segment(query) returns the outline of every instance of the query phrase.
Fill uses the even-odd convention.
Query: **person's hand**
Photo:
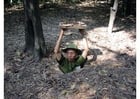
[[[87,34],[85,30],[86,29],[79,29],[80,34],[84,36],[85,35]]]
[[[63,36],[65,31],[67,31],[67,28],[61,28],[61,31],[59,35],[62,35]]]
[[[65,28],[61,28],[63,31],[67,31],[69,29]]]

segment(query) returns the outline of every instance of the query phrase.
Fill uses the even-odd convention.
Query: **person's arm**
[[[83,58],[85,58],[86,60],[88,53],[89,49],[88,45],[87,40],[85,37],[83,40],[84,46],[84,50],[82,54]]]
[[[83,37],[84,49],[84,50],[82,54],[83,58],[85,58],[86,60],[88,53],[89,49],[87,41],[87,38],[85,37],[84,36],[88,33],[84,31],[86,30],[82,29],[79,29],[79,32],[83,35],[84,39]]]
[[[87,57],[89,49],[88,45],[87,40],[86,38],[83,38],[84,50],[82,53],[82,56],[81,54],[77,61],[78,66],[74,69],[79,70],[81,67],[82,69],[87,59]]]
[[[64,29],[61,29],[58,40],[57,41],[56,45],[54,49],[55,57],[57,60],[60,60],[62,56],[61,55],[60,45],[64,34]]]

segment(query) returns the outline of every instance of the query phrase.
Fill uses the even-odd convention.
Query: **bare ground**
[[[32,56],[28,56],[22,53],[25,44],[24,39],[24,14],[22,8],[13,8],[6,10],[4,17],[4,51],[5,49],[4,58],[5,65],[4,68],[4,85],[5,99],[136,99],[136,55],[135,48],[136,34],[135,17],[131,16],[124,18],[117,16],[113,33],[109,34],[106,32],[109,18],[109,5],[98,5],[94,6],[88,5],[89,6],[78,5],[75,7],[65,5],[63,6],[46,6],[46,8],[41,10],[41,15],[45,39],[48,50],[48,53],[50,53],[49,57],[45,58],[40,62],[38,62],[32,59]],[[81,21],[85,22],[88,26],[87,30],[89,42],[90,50],[90,54],[94,54],[94,59],[86,63],[85,67],[79,71],[74,72],[66,74],[62,74],[58,68],[58,64],[56,62],[53,58],[53,54],[52,52],[59,34],[59,22],[66,21]],[[68,35],[65,36],[63,42],[63,48],[68,42],[73,42],[78,44],[79,48],[82,48],[82,43],[80,35],[76,30],[68,31]]]

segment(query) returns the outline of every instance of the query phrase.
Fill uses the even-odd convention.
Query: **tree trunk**
[[[114,3],[113,7],[111,7],[110,14],[110,18],[108,28],[108,33],[112,33],[114,21],[115,19],[118,7],[118,0],[115,0]]]
[[[43,57],[45,54],[46,56],[46,51],[45,42],[43,34],[42,26],[41,21],[39,14],[39,4],[38,0],[24,0],[24,4],[25,16],[25,52],[34,54],[34,56],[39,58],[39,59]]]

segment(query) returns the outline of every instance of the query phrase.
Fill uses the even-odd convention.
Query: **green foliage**
[[[4,0],[4,4],[6,5],[9,4],[7,5],[11,4],[9,5],[18,4],[22,3],[23,0]]]
[[[53,3],[62,3],[60,4],[65,3],[77,3],[81,1],[84,1],[82,0],[39,0],[40,3],[48,2]]]
[[[22,0],[11,0],[12,2],[10,3],[14,4],[18,4],[22,2]]]
[[[66,3],[76,3],[80,2],[80,0],[66,0]]]
[[[39,0],[39,3],[43,3],[47,2],[59,4],[66,3],[72,3],[70,4],[79,3],[81,1],[86,1],[84,0]],[[23,0],[4,0],[4,4],[8,4],[13,5],[14,4],[15,5],[19,4],[23,2]]]

